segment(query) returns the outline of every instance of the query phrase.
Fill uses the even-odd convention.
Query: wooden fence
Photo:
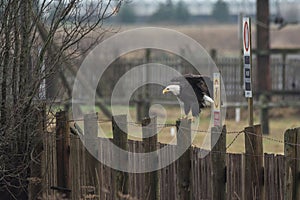
[[[244,134],[245,140],[245,153],[240,154],[226,153],[226,133],[226,127],[213,127],[210,132],[212,141],[214,134],[221,133],[214,147],[203,159],[200,155],[206,150],[191,146],[184,152],[180,158],[171,164],[159,170],[147,173],[128,173],[112,169],[99,162],[87,151],[78,135],[70,133],[69,120],[65,111],[56,114],[56,133],[44,138],[43,165],[43,174],[45,174],[43,181],[44,195],[46,199],[54,196],[58,193],[65,193],[68,199],[112,199],[157,199],[166,200],[183,199],[264,199],[268,200],[285,199],[300,199],[300,191],[299,177],[300,169],[300,128],[287,130],[284,134],[284,155],[264,154],[262,146],[263,137],[260,125],[247,127],[236,134]],[[153,151],[166,145],[157,142],[156,127],[156,119],[144,119],[141,125],[144,135],[151,136],[139,141],[128,140],[125,131],[127,127],[127,121],[126,116],[115,116],[112,120],[113,139],[110,140],[122,149],[134,152],[148,152]],[[90,134],[93,138],[96,152],[99,156],[110,149],[105,149],[105,140],[97,136],[98,132],[98,119],[96,114],[89,114],[84,117],[84,131],[77,131],[78,134]],[[190,122],[186,120],[177,121],[177,144],[186,142],[190,142],[192,130]],[[170,149],[161,158],[172,157],[176,152],[176,145],[171,145]],[[116,118],[123,121],[124,127],[118,127],[115,122]],[[152,125],[146,129],[145,127],[150,121]],[[125,159],[122,164],[133,161]],[[163,160],[157,160],[158,164]]]
[[[110,102],[110,98],[115,85],[125,73],[138,66],[148,63],[159,63],[172,68],[181,74],[194,73],[199,73],[191,64],[183,59],[173,57],[169,58],[159,57],[148,60],[144,58],[142,59],[138,59],[134,57],[134,59],[119,59],[112,63],[100,80],[99,85],[101,85],[101,92],[106,102]],[[270,93],[276,96],[281,95],[285,95],[286,100],[294,101],[299,99],[300,83],[298,77],[300,70],[299,66],[300,62],[299,57],[295,57],[285,56],[284,59],[277,56],[271,56],[270,63],[270,67],[272,80]],[[242,78],[241,61],[240,57],[232,56],[234,57],[217,57],[213,59],[221,73],[226,93],[227,102],[233,103],[240,102],[238,103],[244,102],[244,91],[242,85]],[[151,68],[144,74],[137,74],[134,76],[124,76],[124,82],[127,83],[120,86],[125,91],[126,91],[138,84],[140,84],[144,81],[141,77],[150,76],[145,80],[152,80],[155,76],[156,83],[164,83],[165,85],[169,84],[171,79],[179,75],[175,73],[173,74],[169,71],[165,71],[165,69],[157,67],[158,68]],[[152,100],[167,103],[171,101],[175,102],[173,98],[166,96],[162,96],[161,90],[162,92],[163,86],[156,84],[149,84],[147,90]],[[91,81],[98,80],[99,77],[94,73],[94,70],[89,70],[86,76],[90,78]],[[255,56],[253,56],[253,88],[257,85],[254,73],[257,66]],[[120,92],[121,93],[115,94],[119,103],[123,103],[124,94]],[[82,90],[82,94],[78,95],[83,99],[85,99],[86,95],[84,90]],[[201,66],[211,66],[211,63],[206,63],[205,58]],[[138,99],[138,92],[134,94],[133,99]],[[72,78],[68,77],[72,83]],[[256,92],[254,95],[258,95]]]

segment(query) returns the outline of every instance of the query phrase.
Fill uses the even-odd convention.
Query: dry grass
[[[189,25],[187,26],[164,26],[162,27],[174,29],[187,35],[194,39],[198,42],[208,51],[213,48],[217,49],[219,55],[238,55],[239,51],[238,29],[238,25]],[[290,109],[276,109],[271,112],[270,125],[270,135],[266,136],[283,141],[283,134],[287,128],[300,127],[299,114],[300,113],[290,112]],[[300,30],[300,25],[290,25],[281,30],[277,30],[275,26],[271,27],[270,33],[271,35],[271,48],[299,48],[300,40],[299,34]],[[166,115],[167,119],[166,123],[170,123],[174,124],[180,115],[180,109],[177,107],[166,107],[166,113],[156,111],[156,115],[160,116],[159,119]],[[242,120],[237,123],[231,118],[227,118],[225,123],[228,131],[241,131],[247,124],[247,119],[246,115],[242,113]],[[272,141],[265,138],[263,140],[264,152],[283,153],[283,144],[281,143]],[[244,136],[242,133],[228,150],[231,152],[244,152]],[[199,129],[204,130],[208,129],[210,119],[209,110],[204,110],[200,118],[200,124]],[[159,140],[165,143],[169,143],[173,138],[170,134],[170,128],[165,128],[159,131]],[[136,126],[130,125],[128,128],[131,134],[129,138],[134,139],[140,139],[141,133],[141,128]],[[111,123],[103,123],[98,125],[104,130],[106,137],[112,137]],[[197,146],[201,146],[205,136],[204,132],[195,136],[193,144]],[[253,47],[255,48],[255,42],[256,38],[255,29],[255,24],[253,24],[252,29]],[[124,26],[119,28],[121,31],[144,26]],[[228,145],[235,136],[234,134],[226,136]],[[132,118],[130,121],[135,120],[135,109],[131,108],[130,111]],[[259,123],[259,112],[255,110],[255,123]],[[104,117],[100,112],[100,119]],[[125,109],[120,106],[119,110]],[[158,121],[158,123],[164,123],[162,122]],[[134,56],[138,56],[136,53]]]
[[[218,50],[219,54],[233,54],[237,55],[239,53],[238,24],[231,24],[229,25],[196,25],[176,26],[160,25],[160,27],[168,28],[176,30],[189,36],[198,42],[208,51],[213,48]],[[300,30],[300,25],[289,25],[279,31],[277,26],[271,26],[270,31],[270,40],[271,48],[299,48],[300,40],[299,34]],[[254,22],[252,25],[252,43],[254,49],[256,46],[256,25]],[[146,24],[147,25],[133,26],[121,26],[120,31],[141,27],[150,26]]]
[[[278,140],[283,141],[285,131],[290,128],[300,127],[299,115],[299,111],[289,108],[276,109],[270,110],[270,116],[277,116],[275,117],[270,117],[270,135],[264,135],[263,144],[264,152],[273,153],[283,153],[283,143],[273,141],[267,138],[272,138]],[[194,136],[193,145],[200,147],[205,147],[204,143],[206,135],[209,139],[209,133],[204,133],[201,131],[208,131],[210,120],[210,109],[206,109],[202,111],[200,118],[195,119],[199,121],[199,127],[195,127],[195,122],[192,126]],[[153,109],[152,113],[158,116],[158,124],[164,123],[175,124],[175,122],[181,115],[180,108],[172,106],[165,106],[165,111],[162,109]],[[235,122],[235,120],[231,118],[226,118],[225,124],[228,132],[239,131],[243,130],[247,125],[246,110],[241,110],[241,122]],[[158,138],[161,143],[176,143],[176,139],[171,134],[171,127],[167,127],[165,128],[158,128]],[[237,137],[236,141],[232,144],[228,150],[228,152],[235,152],[237,153],[244,152],[244,134],[242,133]],[[141,140],[142,131],[140,126],[129,124],[128,125],[129,138],[135,140]],[[99,127],[103,130],[104,136],[99,132],[99,137],[112,137],[112,133],[111,122],[104,123],[99,123]],[[227,134],[227,146],[235,138],[236,134]],[[132,106],[129,110],[132,118],[127,121],[135,121],[135,110]],[[254,116],[255,114],[254,120],[255,124],[259,124],[259,118],[258,111],[255,111]],[[99,119],[105,119],[102,113],[99,111]],[[125,113],[126,107],[120,107],[119,110]],[[283,115],[275,115],[272,113],[278,113],[279,111]],[[161,119],[167,116],[167,120],[165,121]],[[79,122],[82,127],[84,125]],[[202,132],[197,132],[198,129]]]

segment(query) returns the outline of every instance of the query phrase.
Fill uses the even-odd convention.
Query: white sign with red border
[[[214,73],[213,76],[213,93],[214,103],[213,108],[214,122],[214,126],[221,126],[221,98],[220,91],[221,93],[220,86],[220,73]]]
[[[244,74],[244,81],[245,97],[248,98],[252,98],[252,85],[251,81],[252,77],[252,72],[251,49],[251,32],[250,25],[251,27],[250,18],[248,17],[244,17],[243,20],[243,24],[242,28],[243,34],[243,54]]]

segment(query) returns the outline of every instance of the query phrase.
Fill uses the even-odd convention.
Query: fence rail
[[[211,151],[191,146],[173,163],[157,171],[146,173],[133,173],[121,172],[111,168],[97,161],[87,150],[77,134],[88,134],[94,145],[96,153],[101,157],[107,150],[107,139],[97,137],[98,129],[98,119],[96,114],[89,114],[84,117],[84,130],[76,131],[70,134],[69,123],[66,112],[62,111],[56,114],[56,134],[50,134],[49,137],[44,137],[43,168],[45,176],[43,183],[46,187],[44,189],[44,196],[48,197],[57,193],[66,193],[68,198],[75,199],[159,199],[165,200],[182,199],[286,199],[300,199],[299,191],[300,183],[297,176],[300,172],[300,128],[290,129],[285,132],[284,141],[276,141],[284,143],[284,155],[263,154],[262,139],[266,137],[262,135],[260,125],[245,128],[241,131],[227,131],[225,127],[213,127],[210,132],[212,143],[216,143]],[[131,122],[127,122],[126,116],[114,116],[112,120],[113,137],[112,142],[121,148],[133,152],[152,152],[167,145],[159,143],[155,134],[157,126],[155,118],[143,120],[141,124],[134,124],[142,126],[143,136],[149,136],[140,141],[129,140],[124,131]],[[157,161],[158,166],[166,159],[174,157],[178,149],[177,146],[185,142],[190,143],[192,132],[191,125],[188,120],[181,120],[174,124],[177,128],[177,145],[171,145]],[[227,153],[226,134],[244,134],[245,140],[245,153],[239,154]],[[115,122],[116,117],[123,122],[119,128]],[[150,161],[146,159],[144,163],[138,163],[138,168]],[[108,159],[116,158],[123,159],[116,155],[112,155]],[[122,164],[135,161],[126,159]],[[214,134],[221,134],[216,141]],[[203,157],[203,153],[209,153]],[[235,139],[229,145],[233,144]]]

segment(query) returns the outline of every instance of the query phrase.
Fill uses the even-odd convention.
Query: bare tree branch
[[[51,123],[51,117],[49,121],[38,117],[37,113],[46,100],[40,99],[41,86],[48,78],[57,76],[57,72],[61,72],[62,80],[65,86],[67,81],[65,73],[67,68],[72,75],[76,72],[76,66],[69,60],[80,57],[80,54],[84,53],[103,38],[103,34],[107,31],[104,27],[104,21],[113,15],[115,11],[112,7],[121,5],[122,0],[116,1],[109,0],[105,1],[59,0],[1,0],[0,5],[0,46],[0,88],[1,92],[0,99],[0,171],[0,199],[22,199],[28,196],[28,180],[30,176],[31,164],[38,164],[40,154],[37,147],[44,135],[39,127],[42,119],[47,123]],[[47,108],[52,108],[51,102],[47,101]],[[71,95],[71,88],[67,87],[68,96]],[[60,96],[64,95],[56,91]],[[48,110],[49,116],[52,111]],[[89,42],[84,42],[88,38]],[[57,84],[53,82],[49,84]]]

